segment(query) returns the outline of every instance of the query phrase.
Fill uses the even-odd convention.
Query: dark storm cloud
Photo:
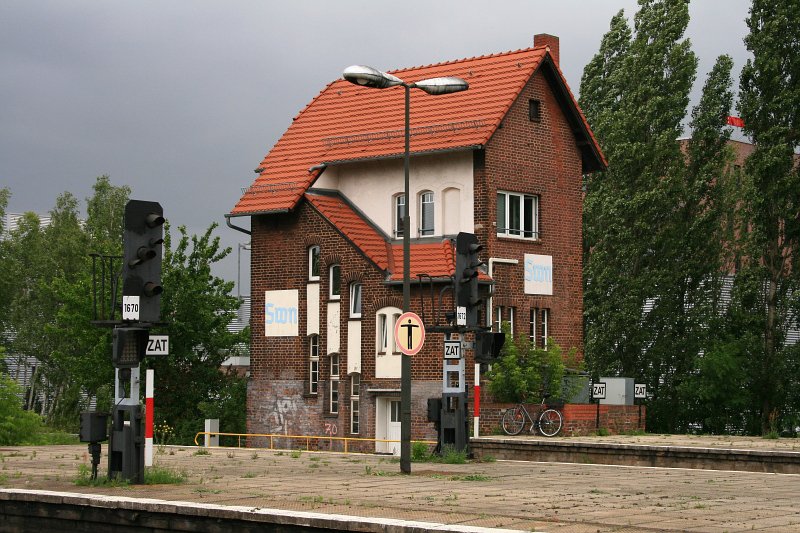
[[[10,212],[48,212],[61,192],[70,191],[80,199],[89,196],[96,176],[107,173],[116,185],[130,184],[135,198],[160,201],[172,225],[186,225],[193,234],[203,231],[212,221],[220,222],[255,176],[252,171],[299,111],[348,64],[365,63],[385,70],[529,47],[534,33],[550,33],[561,37],[561,63],[573,91],[578,91],[583,66],[594,54],[613,14],[623,7],[631,20],[637,7],[634,0],[500,1],[381,2],[377,1],[194,1],[184,0],[135,2],[6,0],[0,4],[0,185],[11,188]],[[719,53],[732,53],[738,71],[744,63],[744,21],[749,4],[744,0],[726,1],[694,0],[689,35],[700,58],[698,88]],[[235,253],[218,272],[229,279],[236,279],[236,244],[247,238],[224,227],[218,232]]]

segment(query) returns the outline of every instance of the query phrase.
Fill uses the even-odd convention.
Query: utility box
[[[600,399],[598,403],[606,405],[634,405],[634,378],[620,377],[601,377],[598,381],[606,384],[606,394],[605,399]]]
[[[82,412],[80,418],[80,428],[79,437],[81,442],[95,443],[104,441],[108,439],[107,429],[108,413],[96,412]]]

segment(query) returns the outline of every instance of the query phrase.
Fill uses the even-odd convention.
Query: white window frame
[[[355,282],[350,284],[350,289],[349,293],[350,299],[350,318],[362,318],[362,294],[363,288],[361,282]]]
[[[329,276],[329,298],[332,300],[339,300],[341,296],[341,267],[338,263],[330,266],[328,270]],[[334,279],[338,280],[337,281],[336,286],[338,293],[334,293]],[[337,273],[334,276],[334,271]]]
[[[535,241],[539,240],[540,234],[539,227],[540,205],[540,199],[539,195],[526,194],[503,191],[497,191],[497,212],[496,216],[497,236]],[[519,214],[519,228],[510,228],[511,209],[510,208],[512,201],[518,202]],[[532,211],[530,218],[530,225],[526,224],[527,213]],[[500,206],[500,198],[503,197],[503,207],[502,212]],[[530,205],[526,210],[526,206],[530,201]]]
[[[544,350],[549,348],[548,344],[549,324],[550,314],[550,310],[544,307],[541,311],[541,328],[542,340],[541,345]]]
[[[394,335],[394,327],[402,312],[398,308],[392,307],[380,308],[376,313],[376,354],[390,354],[399,352],[395,344]]]
[[[329,391],[329,414],[338,414],[339,410],[339,383],[340,361],[338,352],[330,355],[330,368]]]
[[[419,202],[419,225],[418,232],[419,236],[432,236],[435,232],[435,197],[432,191],[421,191],[418,196]],[[429,206],[429,210],[426,216],[426,206]]]
[[[403,237],[403,226],[406,204],[405,195],[401,193],[394,196],[393,201],[392,214],[393,212],[393,232],[394,238],[398,239]]]
[[[319,388],[319,335],[314,334],[310,336],[309,341],[309,394],[317,395]]]
[[[360,434],[360,373],[353,373],[351,376],[350,412],[350,424],[351,434]]]
[[[319,245],[315,245],[308,248],[308,262],[309,266],[308,271],[308,281],[319,281],[320,277],[319,273],[320,261],[320,254],[321,250]],[[314,274],[314,267],[316,264],[316,274]]]
[[[534,348],[536,347],[538,342],[537,333],[539,329],[538,326],[537,321],[539,314],[539,309],[534,307],[530,308],[529,331],[529,339],[531,343]]]

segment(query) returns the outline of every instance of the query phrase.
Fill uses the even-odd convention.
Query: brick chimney
[[[558,65],[560,61],[559,42],[559,37],[547,34],[538,34],[534,36],[534,47],[548,46],[552,57],[556,64]]]

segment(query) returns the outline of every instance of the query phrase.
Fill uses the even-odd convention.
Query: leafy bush
[[[42,430],[43,424],[41,417],[33,412],[24,410],[22,404],[20,388],[14,380],[6,374],[0,373],[0,445],[18,445],[32,442]]]
[[[573,368],[578,368],[583,364],[576,361],[576,349],[572,349],[565,355],[562,350],[552,339],[548,341],[548,349],[538,348],[532,345],[527,335],[521,334],[516,340],[510,337],[508,323],[504,323],[503,328],[507,339],[503,346],[500,356],[488,374],[490,392],[499,402],[510,402],[535,401],[541,398],[543,394],[549,394],[557,399],[562,393],[562,383],[568,364]]]

